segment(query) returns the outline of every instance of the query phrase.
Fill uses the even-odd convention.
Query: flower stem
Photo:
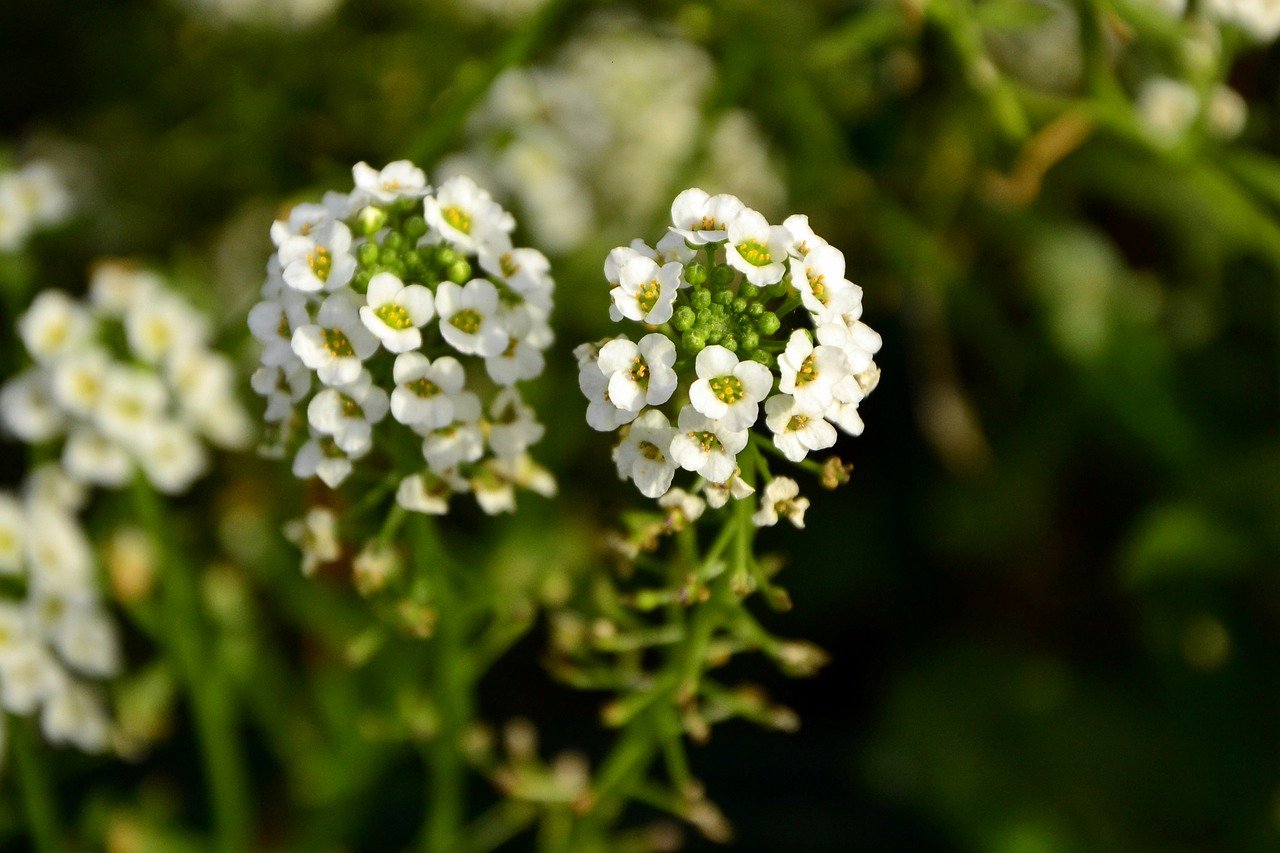
[[[436,662],[434,696],[439,717],[439,728],[425,750],[429,779],[428,800],[421,841],[423,849],[435,853],[456,849],[466,814],[466,767],[462,751],[462,742],[473,713],[474,670],[466,637],[465,615],[450,570],[452,566],[440,545],[433,519],[413,512],[408,523],[412,555],[416,570],[427,579],[437,613],[436,632],[432,642]]]
[[[10,716],[8,722],[16,773],[24,811],[33,848],[41,853],[54,853],[65,848],[59,837],[57,813],[54,795],[46,770],[44,757],[39,754],[39,743],[31,720]]]
[[[196,572],[177,541],[172,520],[167,518],[162,501],[145,481],[140,478],[133,487],[134,510],[155,541],[160,565],[164,566],[162,589],[166,649],[186,686],[192,716],[197,732],[212,807],[216,850],[241,851],[250,847],[250,816],[248,776],[238,742],[236,715],[231,690],[213,652],[206,640],[210,632],[201,605]]]

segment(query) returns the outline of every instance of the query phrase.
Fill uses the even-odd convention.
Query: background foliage
[[[10,297],[44,285],[79,290],[94,258],[127,255],[170,268],[218,319],[224,341],[253,361],[243,322],[270,250],[266,225],[287,201],[345,184],[353,161],[487,162],[537,116],[495,122],[488,86],[505,66],[569,67],[602,33],[687,42],[708,59],[695,87],[673,95],[682,75],[622,52],[603,97],[632,148],[598,148],[560,204],[595,202],[598,212],[556,260],[559,345],[533,399],[549,426],[541,458],[562,476],[559,505],[533,500],[497,525],[466,514],[451,521],[464,558],[519,604],[581,581],[599,560],[592,539],[620,510],[605,442],[585,427],[568,348],[606,328],[601,259],[616,241],[655,230],[666,210],[618,203],[620,173],[664,199],[696,177],[769,212],[800,211],[849,258],[849,276],[866,288],[867,322],[885,335],[882,385],[863,408],[868,433],[837,448],[858,467],[845,490],[817,495],[806,532],[771,532],[796,606],[771,624],[829,649],[834,662],[814,679],[789,683],[744,665],[804,720],[795,737],[729,724],[694,753],[695,768],[735,826],[742,849],[948,849],[1031,850],[1272,848],[1279,843],[1280,466],[1280,48],[1134,0],[848,2],[785,0],[619,4],[576,0],[493,16],[476,3],[353,0],[302,24],[307,3],[269,4],[266,18],[226,13],[254,4],[49,1],[0,4],[0,132],[16,158],[49,157],[71,174],[80,216],[0,267]],[[417,824],[423,780],[402,735],[414,725],[412,645],[383,647],[374,666],[349,665],[366,616],[341,573],[307,583],[279,529],[301,504],[305,487],[251,459],[232,459],[184,506],[206,549],[206,592],[216,604],[218,652],[233,670],[267,843],[376,849],[407,843]],[[134,765],[53,754],[60,804],[89,838],[122,850],[184,837],[204,819],[190,731],[160,695],[151,753]],[[481,714],[495,723],[526,716],[541,729],[546,751],[605,748],[597,700],[554,685],[540,668],[546,638],[540,624],[481,686]],[[1220,139],[1209,115],[1168,136],[1137,106],[1146,81],[1162,74],[1206,93],[1225,80],[1245,98],[1249,118],[1237,140]],[[522,225],[574,211],[513,197]],[[748,143],[714,132],[728,113],[749,121]],[[682,137],[662,138],[689,97],[697,108]],[[6,796],[0,826],[16,847],[22,822]],[[4,475],[18,478],[23,454],[5,445]]]

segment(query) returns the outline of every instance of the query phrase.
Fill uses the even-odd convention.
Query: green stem
[[[445,557],[434,528],[434,519],[415,512],[408,521],[411,549],[416,571],[427,579],[437,614],[436,631],[432,641],[435,658],[435,702],[439,717],[439,726],[425,753],[429,776],[428,800],[421,841],[422,849],[436,853],[457,849],[466,813],[466,767],[462,751],[463,737],[474,712],[474,679],[460,598],[450,571],[450,561]]]
[[[201,605],[197,574],[178,542],[171,519],[167,519],[162,502],[144,479],[137,480],[133,489],[135,512],[155,542],[164,571],[161,589],[166,650],[185,684],[199,743],[213,814],[216,850],[241,851],[249,848],[251,839],[248,774],[238,740],[236,714],[231,689],[207,638],[211,633]]]
[[[36,734],[31,720],[10,716],[8,722],[16,774],[31,841],[34,849],[42,853],[54,853],[65,848],[59,837],[56,803]]]

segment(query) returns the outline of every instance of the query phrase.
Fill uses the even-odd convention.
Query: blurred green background
[[[16,160],[47,157],[70,174],[80,213],[70,226],[39,237],[25,260],[39,284],[78,290],[93,258],[130,255],[175,270],[217,314],[225,342],[253,360],[243,323],[270,250],[267,225],[289,201],[348,186],[351,163],[411,157],[435,176],[474,171],[517,213],[523,239],[547,250],[556,266],[558,346],[532,400],[550,427],[540,455],[562,480],[560,504],[526,500],[526,512],[495,527],[517,553],[548,555],[547,538],[611,523],[628,492],[614,487],[607,440],[585,428],[569,348],[608,331],[601,261],[611,245],[660,236],[669,199],[686,184],[734,192],[776,220],[798,211],[847,256],[850,277],[865,288],[866,321],[885,336],[880,389],[862,407],[867,433],[837,448],[857,469],[842,492],[815,494],[808,530],[769,533],[765,544],[791,556],[783,576],[796,608],[768,618],[781,634],[812,638],[834,655],[818,678],[788,683],[765,667],[743,669],[804,719],[794,737],[727,724],[693,757],[745,850],[1233,850],[1280,849],[1280,47],[1213,13],[1225,3],[1124,0],[727,0],[709,3],[469,0],[117,0],[0,1],[0,139]],[[320,810],[286,802],[280,747],[262,720],[249,724],[262,809],[286,826],[300,814],[327,845],[382,850],[412,833],[418,771],[393,759],[331,800],[350,809],[330,833]],[[535,632],[482,687],[486,718],[532,717],[551,746],[603,747],[596,700],[552,685],[539,667],[544,637]],[[67,806],[143,802],[192,778],[190,737],[181,732],[140,765],[58,756]],[[306,651],[310,612],[290,608],[299,577],[255,594],[284,666]],[[235,460],[211,491],[261,464]],[[5,446],[6,477],[16,478],[21,454]],[[296,515],[294,488],[268,499]],[[233,539],[267,531],[225,520]]]

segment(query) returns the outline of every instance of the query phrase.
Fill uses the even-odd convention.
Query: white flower
[[[333,436],[336,445],[347,455],[362,455],[372,447],[372,427],[384,419],[389,409],[388,395],[382,388],[374,384],[369,373],[363,370],[357,380],[338,389],[327,387],[314,396],[307,407],[309,425],[318,433]]]
[[[800,214],[788,216],[783,222],[783,226],[791,236],[792,242],[792,253],[803,258],[813,251],[828,245],[826,240],[814,233],[809,223],[809,216]]]
[[[496,317],[498,309],[498,292],[493,283],[485,279],[473,279],[462,287],[448,281],[440,283],[436,292],[436,307],[440,318],[439,327],[446,342],[460,353],[486,357],[498,355],[508,346],[508,336]]]
[[[503,471],[496,466],[496,460],[488,460],[471,479],[471,487],[479,507],[488,515],[514,512],[516,507],[514,483],[504,475]]]
[[[338,386],[355,381],[362,371],[362,363],[377,351],[379,341],[363,325],[350,298],[339,292],[328,297],[321,306],[314,324],[303,326],[294,331],[291,347],[306,366],[317,371],[320,381],[327,385]]]
[[[72,431],[68,437],[62,453],[62,464],[71,476],[88,483],[109,487],[120,487],[127,483],[134,472],[134,464],[123,447],[88,427],[81,427]]]
[[[93,677],[111,677],[120,670],[121,659],[118,635],[113,621],[95,606],[82,606],[69,607],[63,614],[52,634],[53,645],[63,661],[82,675]]]
[[[145,426],[161,418],[169,401],[168,392],[163,382],[150,370],[116,363],[107,371],[94,419],[97,427],[106,437],[132,448],[140,444],[142,431]]]
[[[176,349],[204,345],[207,337],[207,324],[204,318],[183,299],[169,293],[159,293],[137,304],[124,315],[125,330],[131,350],[139,359],[150,364],[156,364]]]
[[[423,456],[431,470],[437,473],[450,471],[460,464],[474,462],[484,455],[484,436],[479,425],[481,407],[478,397],[472,392],[464,391],[452,397],[453,419],[448,425],[425,432],[423,444]]]
[[[838,347],[822,344],[815,346],[807,331],[801,329],[792,333],[785,350],[778,358],[780,373],[779,390],[795,397],[798,404],[804,411],[816,414],[822,414],[834,401],[834,387],[850,374],[849,366],[844,354]]]
[[[594,359],[579,365],[579,387],[588,401],[586,418],[588,424],[592,429],[603,432],[609,432],[634,419],[638,411],[625,409],[614,404],[610,398],[608,390],[610,378],[603,373]]]
[[[401,353],[418,348],[422,342],[420,328],[434,316],[434,300],[430,290],[419,284],[406,285],[395,275],[384,272],[371,277],[367,293],[367,305],[360,307],[359,314],[366,328],[380,339],[384,347],[390,352]]]
[[[176,494],[185,491],[207,468],[207,455],[205,449],[196,436],[187,428],[177,423],[160,421],[149,423],[143,426],[138,448],[141,466],[148,479],[158,490],[167,494]]]
[[[445,426],[454,420],[453,397],[461,391],[466,381],[464,369],[457,359],[450,356],[439,357],[433,362],[418,351],[398,355],[393,368],[393,378],[396,384],[390,398],[390,409],[395,419],[403,424],[434,429]]]
[[[296,290],[309,293],[341,288],[350,282],[356,268],[356,261],[351,252],[352,234],[343,222],[333,221],[307,235],[288,237],[279,248],[279,256],[283,269],[282,275],[286,284]]]
[[[703,348],[695,360],[696,378],[689,390],[690,402],[696,410],[709,418],[719,421],[729,430],[746,430],[754,424],[759,414],[759,403],[767,397],[772,387],[773,376],[769,368],[755,361],[740,361],[734,353],[722,346],[714,345]]]
[[[736,468],[736,455],[747,445],[748,435],[747,429],[731,430],[724,423],[706,417],[691,406],[686,406],[680,412],[678,419],[678,431],[671,442],[671,456],[683,469],[697,473],[710,482],[721,483],[733,475]]]
[[[123,316],[137,305],[143,304],[164,287],[163,282],[157,274],[151,271],[138,268],[127,262],[110,261],[96,264],[92,271],[89,288],[90,302],[96,310],[108,316],[118,317]]]
[[[93,582],[93,552],[83,530],[73,517],[64,510],[48,503],[28,506],[29,523],[26,541],[26,554],[33,586],[39,590],[67,592],[89,590]]]
[[[248,313],[248,325],[252,334],[263,346],[261,360],[264,365],[271,366],[283,365],[293,359],[292,337],[295,330],[311,322],[306,309],[306,298],[300,293],[286,289],[275,299],[268,299],[254,305]]]
[[[88,491],[83,484],[70,477],[60,465],[54,462],[47,462],[39,465],[27,475],[23,488],[23,497],[29,506],[47,506],[69,513],[75,513],[83,508],[88,498]]]
[[[523,402],[517,390],[511,386],[499,391],[490,406],[490,425],[488,441],[495,454],[500,458],[513,458],[523,453],[542,438],[546,428],[537,421],[533,410]]]
[[[8,712],[20,715],[30,715],[56,688],[64,676],[58,664],[46,647],[32,638],[27,638],[12,647],[0,660],[0,702]]]
[[[734,474],[724,483],[716,483],[708,482],[704,483],[703,490],[707,503],[714,508],[719,508],[725,505],[729,499],[740,500],[755,493],[755,489],[742,478],[739,471],[735,470]]]
[[[514,229],[514,219],[468,176],[457,176],[446,181],[438,188],[434,196],[428,196],[424,203],[424,213],[426,220],[444,239],[468,252],[476,251],[479,246],[496,239],[498,234],[507,234]]]
[[[295,519],[286,523],[284,529],[285,538],[298,545],[303,554],[302,573],[306,576],[311,577],[320,565],[337,560],[341,554],[341,548],[337,533],[337,518],[333,511],[325,507],[312,507],[302,519]]]
[[[621,269],[629,261],[638,257],[647,257],[654,260],[647,250],[647,245],[637,238],[629,247],[620,246],[612,249],[606,257],[604,265],[604,277],[611,286],[618,287]],[[645,248],[644,252],[639,251],[634,247],[638,244]]]
[[[399,160],[388,164],[380,171],[363,162],[357,163],[353,168],[353,177],[357,191],[374,201],[385,204],[407,197],[415,198],[427,195],[430,189],[424,172],[407,160]]]
[[[536,463],[528,453],[522,453],[513,457],[492,458],[489,463],[492,469],[517,486],[548,498],[554,497],[558,491],[558,486],[554,477],[548,469]]]
[[[97,693],[82,683],[69,679],[63,679],[43,706],[41,717],[41,729],[45,737],[50,743],[59,744],[64,743],[72,745],[87,753],[104,752],[110,744],[110,723],[102,700]]]
[[[1268,43],[1276,39],[1280,32],[1280,4],[1272,0],[1208,0],[1205,8],[1212,14],[1223,20],[1234,23],[1243,29],[1251,38],[1260,43]]]
[[[50,384],[53,398],[67,412],[82,417],[88,417],[99,405],[111,359],[105,351],[95,348],[91,348],[72,354],[61,360],[52,367]]]
[[[23,441],[37,443],[51,439],[60,433],[64,425],[62,414],[51,397],[43,374],[33,369],[18,375],[0,388],[0,418],[11,432]]]
[[[454,491],[445,479],[430,472],[423,472],[404,478],[399,484],[396,495],[396,501],[402,507],[410,511],[433,515],[445,515],[448,511],[448,502]]]
[[[798,484],[792,479],[785,477],[776,477],[767,485],[761,498],[761,507],[752,517],[753,523],[759,527],[776,525],[780,517],[785,517],[797,528],[804,528],[804,515],[809,505],[808,498],[800,497]]]
[[[804,306],[819,322],[854,311],[861,301],[862,289],[845,278],[845,260],[842,252],[830,246],[822,246],[813,249],[804,258],[793,258],[790,262],[793,284],[799,289]]]
[[[635,344],[624,336],[610,341],[601,348],[597,364],[600,371],[608,377],[608,394],[610,402],[621,408],[635,413],[646,406],[658,406],[669,400],[679,383],[673,367],[677,354],[674,344],[664,334],[650,333]]]
[[[670,320],[674,310],[674,301],[681,282],[682,266],[674,262],[660,266],[650,258],[638,255],[626,261],[619,271],[618,286],[611,289],[610,294],[612,301],[610,316],[616,322],[624,318],[651,325],[659,325]]]
[[[833,446],[836,440],[835,428],[820,416],[806,411],[799,406],[794,397],[786,394],[779,394],[769,398],[765,405],[767,426],[774,434],[774,443],[787,459],[797,462],[805,458],[809,451],[821,450]]]
[[[35,225],[46,225],[58,223],[69,215],[72,205],[71,196],[62,177],[54,166],[44,161],[35,161],[25,165],[12,176],[22,204]]]
[[[56,290],[46,290],[37,295],[30,307],[18,320],[18,331],[28,352],[37,362],[46,363],[61,357],[87,342],[90,323],[90,319],[85,309],[64,293]]]
[[[292,470],[293,475],[301,480],[316,476],[330,488],[335,490],[352,472],[352,457],[342,451],[331,436],[313,435],[310,439],[300,447],[294,459]]]
[[[506,348],[501,353],[485,358],[486,370],[495,383],[502,386],[510,386],[520,381],[534,378],[540,375],[545,368],[545,358],[542,352],[525,338],[510,337]]]
[[[275,246],[280,247],[292,237],[308,237],[314,232],[331,222],[335,217],[333,208],[329,204],[299,203],[291,208],[286,219],[276,220],[270,228],[270,236]]]
[[[673,488],[658,498],[658,505],[670,511],[670,520],[677,529],[683,526],[697,521],[705,512],[707,503],[703,498],[679,488]]]
[[[251,377],[251,383],[254,391],[267,399],[263,419],[268,423],[280,423],[286,421],[292,416],[294,404],[301,401],[310,391],[312,374],[300,360],[293,356],[291,361],[277,367],[265,366],[259,367]]]
[[[723,241],[727,238],[728,225],[745,207],[739,199],[731,195],[723,194],[712,196],[700,189],[690,188],[680,193],[673,202],[671,212],[674,231],[691,244],[698,245]]]
[[[1243,96],[1225,84],[1219,84],[1211,90],[1205,109],[1208,126],[1218,138],[1226,140],[1235,139],[1244,128],[1248,117],[1248,108]],[[1275,5],[1280,9],[1280,2]]]
[[[1148,134],[1158,145],[1167,146],[1174,144],[1195,120],[1200,108],[1200,99],[1195,89],[1183,81],[1165,77],[1153,77],[1144,83],[1137,99],[1137,110]]]
[[[676,433],[665,414],[654,408],[641,413],[631,425],[624,439],[615,449],[614,458],[620,478],[633,480],[641,493],[650,498],[657,498],[665,494],[670,487],[677,466],[671,454],[671,443]]]
[[[25,530],[27,522],[26,516],[20,503],[9,495],[0,493],[0,575],[12,575],[21,573],[24,565],[24,554]],[[4,625],[0,625],[1,633]]]
[[[770,226],[762,214],[745,207],[728,224],[728,242],[726,246],[726,260],[730,266],[742,273],[751,284],[758,286],[772,285],[782,280],[787,271],[788,254],[792,244],[792,236],[786,228],[781,226]]]
[[[523,299],[548,312],[552,309],[552,295],[555,286],[550,273],[550,262],[540,251],[529,248],[513,248],[509,236],[499,231],[489,242],[480,246],[478,258],[482,269],[504,283]]]

